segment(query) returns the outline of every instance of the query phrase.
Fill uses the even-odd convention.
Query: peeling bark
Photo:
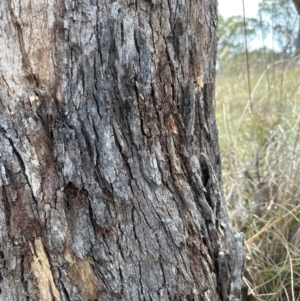
[[[83,300],[173,300],[239,300],[244,259],[242,234],[235,235],[229,223],[221,185],[221,171],[215,115],[214,93],[217,17],[216,0],[189,1],[123,0],[116,1],[26,0],[5,0],[0,2],[0,261],[0,300],[78,301]]]

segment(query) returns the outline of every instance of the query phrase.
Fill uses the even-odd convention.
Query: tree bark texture
[[[239,300],[244,258],[242,235],[235,235],[229,223],[221,187],[220,158],[214,108],[214,88],[216,51],[217,9],[215,0],[117,0],[21,0],[1,0],[0,5],[0,249],[0,300],[81,301],[108,300],[187,300]]]

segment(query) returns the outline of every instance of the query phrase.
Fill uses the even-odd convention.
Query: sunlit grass
[[[246,279],[249,289],[258,300],[300,300],[300,231],[292,230],[299,225],[300,211],[300,132],[300,67],[299,58],[277,61],[270,65],[256,64],[261,58],[256,59],[254,55],[250,58],[254,63],[250,65],[251,94],[249,96],[246,72],[241,56],[218,70],[216,88],[216,95],[217,105],[216,110],[222,158],[223,185],[232,221],[237,231],[244,231],[245,235],[247,255],[247,268]]]

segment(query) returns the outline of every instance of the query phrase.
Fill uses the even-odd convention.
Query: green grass
[[[299,224],[300,212],[300,73],[300,63],[299,58],[277,61],[269,65],[264,64],[260,53],[253,53],[250,57],[250,69],[251,95],[249,95],[246,66],[242,55],[228,62],[217,71],[216,96],[217,105],[216,110],[222,159],[223,184],[232,222],[236,230],[245,232],[246,240],[247,262],[247,271],[245,281],[249,284],[249,289],[258,300],[300,300],[300,236],[291,238],[293,229]],[[262,205],[260,215],[255,210],[255,203],[260,198]],[[264,186],[259,192],[258,185]]]

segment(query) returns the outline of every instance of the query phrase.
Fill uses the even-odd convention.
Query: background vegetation
[[[219,17],[219,55],[216,86],[217,116],[222,157],[224,189],[232,220],[236,230],[245,232],[247,255],[247,268],[245,279],[249,289],[249,300],[300,300],[300,158],[300,71],[299,42],[299,18],[291,0],[262,0],[257,17],[249,20],[239,16],[226,19]],[[248,52],[245,48],[245,36],[247,46]]]

